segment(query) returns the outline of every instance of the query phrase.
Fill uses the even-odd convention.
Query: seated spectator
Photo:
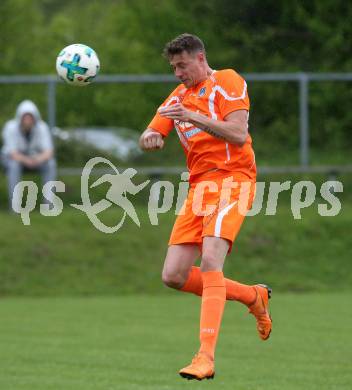
[[[10,209],[12,209],[12,199],[15,186],[20,181],[23,170],[38,171],[41,173],[42,181],[43,186],[48,181],[56,180],[56,162],[54,156],[54,149],[51,134],[48,126],[45,122],[41,120],[40,114],[35,104],[29,100],[25,100],[18,105],[15,118],[9,121],[4,125],[3,132],[3,137],[2,160],[5,168],[8,181],[8,188]],[[47,202],[51,202],[48,198]]]

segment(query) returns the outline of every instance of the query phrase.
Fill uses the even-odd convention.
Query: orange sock
[[[199,352],[206,353],[211,357],[214,358],[215,349],[224,309],[226,298],[226,291],[223,273],[219,271],[202,272],[203,288],[200,322],[200,342],[201,344]]]
[[[192,293],[199,296],[202,296],[203,290],[203,283],[201,273],[202,275],[200,268],[198,267],[192,266],[192,267],[189,273],[188,278],[183,286],[180,290],[186,292]]]
[[[256,297],[256,293],[253,287],[248,285],[242,284],[232,280],[225,278],[226,294],[226,300],[235,300],[240,302],[246,305],[249,305],[255,301]],[[188,292],[195,294],[202,297],[203,287],[202,274],[200,268],[193,266],[189,274],[187,281],[181,289],[181,291]]]

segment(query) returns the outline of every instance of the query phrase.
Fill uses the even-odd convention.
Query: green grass
[[[140,229],[129,219],[117,233],[110,235],[101,233],[94,228],[86,216],[77,210],[66,208],[59,217],[43,217],[37,212],[31,214],[31,226],[23,226],[19,216],[1,212],[0,245],[0,296],[19,295],[43,296],[52,295],[94,295],[142,293],[160,293],[164,291],[160,278],[160,274],[169,236],[175,217],[172,212],[160,216],[159,226],[151,226],[146,209],[137,207],[141,223]],[[352,282],[352,272],[347,272],[350,268],[350,238],[349,233],[352,214],[352,204],[346,201],[340,214],[335,217],[321,217],[317,212],[316,204],[303,211],[301,220],[294,220],[288,204],[279,202],[277,216],[267,216],[262,213],[257,216],[247,218],[231,253],[225,264],[225,275],[247,283],[265,282],[280,290],[293,291],[329,291],[333,288],[341,290],[350,289]],[[118,210],[110,209],[104,216],[104,220],[112,226],[119,220]]]
[[[285,390],[342,390],[351,388],[352,374],[350,367],[352,345],[350,335],[352,320],[350,310],[351,294],[281,294],[274,291],[272,302],[272,311],[274,322],[272,337],[266,343],[259,340],[255,328],[255,321],[240,304],[233,302],[227,303],[217,351],[216,374],[214,381],[198,382],[188,382],[178,376],[177,370],[188,363],[198,346],[199,297],[173,292],[160,297],[144,295],[113,298],[102,297],[82,298],[8,298],[0,300],[0,388],[5,390],[140,390],[212,389]]]

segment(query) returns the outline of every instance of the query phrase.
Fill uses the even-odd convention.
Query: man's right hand
[[[39,165],[36,161],[35,159],[29,157],[25,157],[27,158],[23,159],[22,163],[28,168],[35,168]]]
[[[141,135],[140,139],[139,144],[142,150],[147,151],[151,151],[159,149],[162,149],[164,145],[164,141],[162,135],[159,133],[148,129]]]
[[[11,153],[10,157],[14,160],[19,162],[28,168],[34,168],[38,165],[34,159],[20,152],[16,151],[15,151]]]

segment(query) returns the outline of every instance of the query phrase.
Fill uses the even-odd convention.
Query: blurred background
[[[294,304],[296,297],[304,308],[319,307],[309,320],[313,328],[324,322],[319,314],[328,308],[335,323],[324,328],[302,359],[307,358],[324,337],[322,331],[337,334],[351,325],[350,294],[352,280],[350,240],[352,211],[351,183],[352,67],[352,2],[336,0],[306,1],[160,0],[75,0],[0,0],[0,126],[14,116],[17,105],[26,98],[37,103],[44,120],[49,123],[54,139],[60,179],[65,183],[64,210],[59,217],[43,217],[38,210],[31,213],[31,226],[23,226],[20,216],[7,213],[6,177],[3,170],[0,175],[0,295],[4,318],[10,318],[3,328],[5,334],[21,317],[18,310],[24,310],[31,325],[30,312],[37,310],[37,322],[41,323],[39,309],[33,301],[13,301],[11,297],[42,297],[45,310],[51,310],[46,297],[85,297],[126,296],[126,302],[133,303],[131,296],[138,295],[141,312],[148,302],[154,302],[155,316],[159,305],[167,310],[167,304],[145,297],[173,295],[160,282],[162,264],[175,215],[175,210],[159,216],[159,226],[151,226],[146,209],[150,186],[141,192],[134,203],[141,222],[140,229],[128,218],[121,230],[111,236],[97,231],[82,212],[69,207],[69,203],[80,203],[80,170],[91,157],[100,156],[108,158],[119,168],[133,167],[142,171],[133,182],[162,179],[178,183],[185,167],[184,156],[176,135],[171,133],[164,150],[158,153],[142,154],[137,147],[137,141],[159,105],[175,86],[170,67],[161,54],[165,43],[183,32],[198,34],[205,43],[210,66],[216,69],[233,68],[246,78],[251,102],[250,126],[259,172],[258,181],[275,182],[310,180],[317,185],[317,200],[302,211],[302,220],[293,220],[289,191],[280,195],[276,216],[265,216],[265,206],[257,216],[247,218],[225,266],[225,275],[249,283],[266,282],[274,288],[283,307]],[[97,51],[101,64],[101,74],[93,84],[84,88],[74,88],[58,80],[55,73],[55,60],[61,49],[72,43],[84,43]],[[349,389],[351,377],[345,375],[343,363],[334,361],[347,352],[347,343],[336,339],[331,347],[319,350],[321,358],[312,376],[322,381],[316,388],[309,373],[299,377],[304,388]],[[336,217],[323,217],[318,214],[318,203],[327,203],[319,195],[321,184],[329,179],[342,181],[344,192],[337,195],[343,206]],[[100,217],[113,227],[120,219],[119,209],[112,207]],[[299,388],[281,382],[277,382],[251,388]],[[63,309],[67,303],[74,314],[83,302],[55,301]],[[108,187],[100,186],[93,195],[98,200],[104,198]],[[324,365],[336,374],[330,383],[322,373]],[[110,310],[113,301],[98,301],[92,304]],[[343,310],[339,313],[330,294],[333,290]],[[5,388],[15,389],[8,374]],[[287,324],[281,311],[282,331]],[[277,306],[278,325],[280,329],[280,308]],[[282,338],[280,348],[285,348],[287,340]],[[28,180],[39,178],[26,175]],[[328,354],[331,359],[322,363]]]
[[[316,219],[317,228],[334,229],[350,205],[350,188],[352,138],[350,134],[352,114],[348,107],[352,97],[351,58],[349,54],[352,29],[347,17],[352,11],[351,4],[339,2],[339,8],[334,1],[299,3],[266,1],[264,8],[260,1],[241,2],[240,6],[232,1],[103,1],[47,1],[3,0],[0,6],[1,19],[0,104],[0,120],[2,124],[14,116],[17,105],[24,99],[32,99],[38,106],[44,120],[48,122],[54,137],[59,170],[59,179],[65,182],[64,204],[80,203],[80,172],[89,158],[97,156],[108,157],[118,168],[135,167],[144,173],[139,179],[167,179],[177,183],[185,167],[184,156],[176,135],[172,133],[164,150],[157,153],[141,153],[137,145],[138,138],[154,114],[155,110],[175,86],[170,66],[161,55],[165,42],[185,31],[197,34],[205,41],[209,63],[216,69],[233,68],[246,77],[251,101],[250,128],[255,148],[260,182],[312,179],[319,188],[326,179],[339,179],[345,184],[344,193],[338,195],[344,200],[341,215],[334,218],[320,217],[317,213],[317,202],[306,210]],[[22,226],[19,218],[12,216],[8,221],[19,236],[23,235],[24,243],[11,249],[20,252],[9,264],[3,251],[2,255],[8,274],[1,273],[0,294],[48,292],[46,287],[30,286],[34,282],[27,274],[19,281],[19,274],[28,268],[15,269],[14,261],[26,262],[34,260],[34,274],[42,261],[50,267],[61,245],[72,246],[72,255],[60,254],[56,267],[66,267],[60,262],[67,260],[72,266],[76,257],[82,256],[82,264],[88,264],[89,253],[76,251],[77,240],[71,238],[63,220],[69,216],[81,222],[86,230],[91,226],[80,213],[68,207],[59,218],[46,218],[34,213],[35,223],[29,228]],[[238,261],[231,263],[231,270],[244,273],[247,278],[258,277],[240,259],[243,253],[258,261],[257,250],[263,251],[265,274],[268,270],[265,261],[274,262],[272,251],[279,250],[282,226],[291,224],[295,240],[301,226],[312,221],[294,221],[289,214],[289,194],[283,194],[278,206],[288,215],[279,221],[280,215],[263,218],[265,209],[245,225],[239,240],[250,240],[247,244],[239,244]],[[96,82],[85,88],[72,87],[58,80],[55,73],[55,58],[62,48],[76,42],[84,43],[96,49],[101,62],[101,73]],[[130,246],[128,229],[135,229],[130,219],[124,228],[127,239],[122,239],[123,230],[114,236],[102,237],[102,233],[91,231],[95,238],[89,246],[108,252],[119,240],[123,241],[115,255],[94,256],[100,272],[111,263],[116,265],[125,261],[131,267],[139,253],[135,247],[127,257],[124,253]],[[159,281],[159,271],[174,216],[174,209],[163,218],[169,218],[162,226],[154,227],[156,236],[163,233],[166,239],[156,245],[144,236],[149,229],[148,220],[138,238],[140,247],[151,245],[150,251],[150,281],[140,282],[147,291],[162,288]],[[290,284],[278,279],[277,284],[284,289],[328,287],[328,282],[338,276],[327,273],[312,280],[289,274]],[[6,179],[4,173],[0,179],[0,208],[7,209]],[[146,212],[150,186],[135,199],[142,214]],[[57,273],[51,274],[50,278],[58,278],[48,289],[70,293]],[[297,248],[292,241],[279,257],[289,256],[297,264]],[[59,248],[49,241],[43,242],[41,228],[56,238],[61,235]],[[122,286],[112,279],[111,291],[119,292],[135,288],[124,281]],[[266,238],[257,232],[271,222],[278,229]],[[319,262],[331,262],[320,242],[317,255]],[[100,186],[96,198],[104,198],[108,187]],[[254,232],[253,244],[245,230],[253,225]],[[78,291],[97,292],[91,283]],[[99,289],[110,291],[103,276]],[[334,234],[335,238],[343,243],[349,236]],[[114,220],[119,218],[115,211],[105,213]],[[31,234],[37,235],[37,244],[26,237]],[[6,246],[12,247],[11,240],[1,236]],[[78,240],[84,240],[84,234],[79,234]],[[87,265],[88,279],[92,269]],[[338,285],[344,285],[345,275]]]
[[[89,279],[92,268],[88,265],[92,247],[107,253],[114,247],[113,254],[94,256],[101,273],[110,263],[116,265],[126,261],[129,267],[138,267],[134,259],[139,257],[138,249],[130,246],[129,239],[138,239],[127,231],[135,228],[131,220],[125,224],[126,239],[122,239],[123,231],[113,236],[102,237],[102,233],[89,231],[95,238],[90,241],[89,254],[76,249],[77,240],[84,240],[84,233],[74,240],[69,235],[70,223],[64,218],[81,221],[85,229],[91,229],[84,216],[68,207],[68,203],[80,203],[80,172],[89,158],[97,156],[108,157],[118,168],[135,167],[144,173],[139,179],[168,179],[177,183],[185,166],[183,153],[176,135],[172,133],[163,152],[142,154],[137,145],[138,138],[154,114],[156,108],[176,85],[169,64],[160,56],[165,43],[184,31],[196,33],[205,41],[210,65],[215,69],[233,68],[246,77],[251,101],[250,128],[256,153],[260,182],[312,179],[319,188],[326,179],[338,179],[344,183],[343,206],[340,215],[334,218],[320,217],[317,212],[318,199],[307,211],[316,222],[318,230],[325,226],[342,247],[349,235],[335,233],[350,206],[351,156],[352,138],[350,134],[352,115],[349,105],[352,97],[351,59],[349,55],[352,29],[347,17],[352,11],[350,3],[328,1],[303,3],[265,1],[265,8],[261,2],[203,1],[74,1],[3,0],[1,4],[0,120],[2,124],[12,117],[19,102],[25,99],[33,100],[50,126],[54,137],[60,179],[66,183],[66,192],[61,195],[67,208],[59,218],[46,218],[34,213],[35,221],[31,227],[24,227],[16,216],[10,216],[8,222],[24,242],[14,248],[6,230],[2,236],[6,250],[15,251],[15,260],[8,261],[3,249],[1,265],[7,272],[1,273],[0,294],[24,293],[71,292],[55,272],[41,280],[36,271],[50,267],[62,245],[72,247],[72,254],[61,253],[56,266],[61,270],[66,260],[73,266],[75,257],[80,257]],[[248,240],[247,245],[239,243],[239,260],[245,251],[256,265],[258,249],[265,258],[263,268],[269,273],[266,262],[276,262],[272,253],[280,247],[282,224],[290,228],[297,242],[302,242],[297,235],[304,224],[311,225],[312,220],[293,221],[289,207],[289,194],[282,194],[279,206],[287,216],[264,216],[265,206],[259,215],[246,223],[239,240]],[[62,48],[76,42],[84,43],[96,49],[101,62],[101,73],[96,82],[85,88],[71,87],[58,80],[55,73],[55,58]],[[156,237],[164,233],[165,240],[156,244],[143,235],[149,230],[148,220],[138,237],[140,248],[151,245],[145,256],[150,256],[150,281],[139,281],[147,291],[160,290],[159,271],[174,216],[173,210],[165,216],[167,222],[154,228]],[[308,279],[294,273],[276,281],[282,289],[327,288],[330,281],[335,281],[340,267],[334,267],[318,239],[315,257],[333,271]],[[103,274],[99,290],[119,292],[135,289],[126,280],[121,284],[112,280],[109,288]],[[296,242],[291,242],[278,257],[291,259],[296,269],[298,263]],[[251,279],[258,275],[240,260],[230,264],[231,271],[242,272]],[[0,178],[0,207],[5,211],[7,207],[6,180],[4,173]],[[150,186],[135,199],[142,214],[146,212]],[[31,280],[25,267],[16,268],[15,261],[23,263],[34,261],[31,270],[39,279]],[[77,288],[79,292],[97,292],[90,282]],[[43,239],[41,229],[46,230],[59,245]],[[351,276],[344,275],[338,286],[351,283]],[[96,197],[104,197],[108,187],[101,186]],[[266,224],[272,224],[275,231],[268,237]],[[340,252],[335,261],[342,261],[347,254]],[[30,234],[36,235],[36,243],[27,239]],[[114,221],[116,210],[106,214]],[[245,231],[253,226],[254,238]],[[49,285],[43,288],[37,285],[38,280]],[[261,227],[266,231],[264,237],[258,233]],[[55,284],[44,280],[57,277]],[[311,256],[300,252],[298,257]],[[117,241],[123,242],[115,249]],[[110,277],[120,277],[113,272]]]

